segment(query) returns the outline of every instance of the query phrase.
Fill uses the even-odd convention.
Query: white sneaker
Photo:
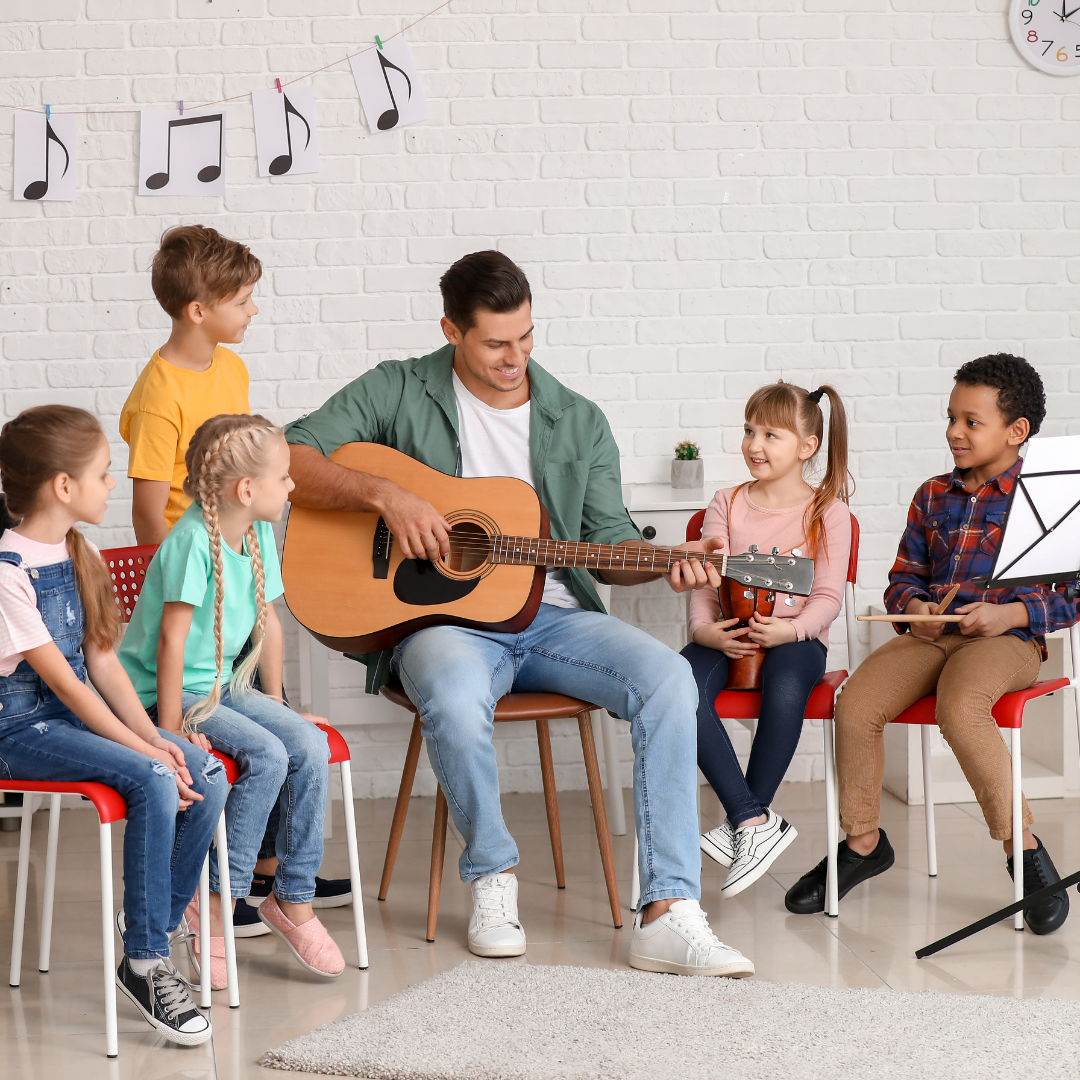
[[[630,966],[641,970],[682,975],[717,976],[740,978],[754,975],[755,969],[751,961],[736,950],[720,942],[711,930],[704,912],[695,899],[681,899],[672,904],[666,913],[645,926],[641,924],[642,912],[638,912],[634,923],[629,962]]]
[[[473,954],[484,957],[509,957],[523,955],[526,950],[526,936],[518,918],[517,904],[518,884],[516,874],[502,873],[484,876],[472,882],[473,911],[468,930],[468,947]]]
[[[735,830],[730,821],[726,820],[718,827],[700,836],[700,847],[702,851],[721,866],[730,867],[734,861],[735,851]]]
[[[734,896],[750,886],[765,874],[775,860],[797,836],[797,829],[769,809],[766,822],[741,828],[735,832],[735,856],[720,894],[725,897]]]

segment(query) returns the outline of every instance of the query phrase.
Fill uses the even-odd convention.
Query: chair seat
[[[836,693],[848,675],[845,669],[825,673],[811,692],[804,714],[805,719],[832,719],[834,703]],[[719,716],[734,719],[756,719],[760,716],[761,691],[722,690],[715,700],[716,711]]]
[[[1008,693],[1002,696],[992,709],[992,714],[998,727],[1012,729],[1022,727],[1024,705],[1029,701],[1049,694],[1069,686],[1069,680],[1065,678],[1039,681],[1023,690]],[[936,695],[929,695],[916,702],[894,719],[893,723],[924,725],[936,725]]]
[[[503,696],[497,703],[494,715],[495,722],[567,718],[574,718],[584,711],[598,708],[592,703],[558,694],[538,692],[534,693],[511,693]],[[384,685],[381,692],[388,700],[410,711],[415,711],[415,707],[402,688]]]
[[[93,803],[98,813],[101,823],[107,824],[126,818],[126,801],[117,791],[103,784],[94,782],[60,782],[0,780],[0,791],[23,792],[43,794],[75,794],[83,796]]]

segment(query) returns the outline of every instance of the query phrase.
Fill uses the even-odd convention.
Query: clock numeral
[[[1022,20],[1026,23],[1030,23],[1033,15],[1031,11],[1025,8],[1021,13]]]
[[[1041,55],[1045,56],[1054,43],[1052,39],[1047,41],[1047,44]]]
[[[1076,58],[1080,59],[1080,44],[1079,44],[1077,45],[1076,46]]]
[[[1039,2],[1039,0],[1028,0],[1028,7],[1032,7],[1036,6]]]
[[[1037,42],[1039,39],[1036,31],[1033,29],[1028,31],[1027,38],[1028,42]]]
[[[1056,54],[1056,58],[1059,62],[1063,62],[1067,61],[1068,57],[1066,50],[1063,47],[1058,50]]]

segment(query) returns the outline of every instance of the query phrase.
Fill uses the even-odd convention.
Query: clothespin
[[[179,114],[182,118],[184,111],[184,104],[183,99],[179,99]]]
[[[45,110],[47,121],[51,118],[51,105],[47,104],[45,106]]]
[[[275,80],[278,93],[283,93],[280,78],[276,78]]]
[[[383,50],[383,44],[379,35],[376,35],[375,38],[376,43],[379,50]]]

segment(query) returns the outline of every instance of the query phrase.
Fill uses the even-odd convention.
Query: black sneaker
[[[213,1034],[210,1019],[198,1010],[190,998],[187,985],[170,961],[163,958],[145,977],[135,974],[126,955],[117,970],[116,981],[118,987],[136,1006],[150,1025],[167,1040],[182,1045],[198,1045],[210,1039]]]
[[[1063,925],[1069,914],[1069,900],[1067,889],[1054,894],[1037,905],[1024,911],[1024,920],[1029,930],[1034,934],[1043,935],[1054,932]],[[1051,885],[1061,878],[1041,840],[1035,837],[1038,843],[1036,850],[1023,850],[1023,887],[1025,896]],[[1009,875],[1013,877],[1013,858],[1007,857],[1007,868]]]
[[[324,879],[316,876],[315,880],[316,892],[311,906],[316,909],[340,907],[352,903],[351,879]],[[274,880],[273,876],[256,874],[253,878],[246,903],[257,909],[272,891]]]
[[[843,841],[839,842],[837,855],[838,869],[838,896],[841,900],[857,885],[888,870],[894,864],[895,854],[883,829],[880,829],[878,846],[870,855],[862,856],[855,852]],[[785,905],[790,912],[797,914],[819,913],[825,910],[827,859],[823,859],[817,866],[802,877],[789,889],[785,897]]]
[[[271,929],[259,919],[257,908],[250,905],[243,899],[237,899],[233,915],[234,936],[238,938],[251,938],[266,935],[272,933]]]

